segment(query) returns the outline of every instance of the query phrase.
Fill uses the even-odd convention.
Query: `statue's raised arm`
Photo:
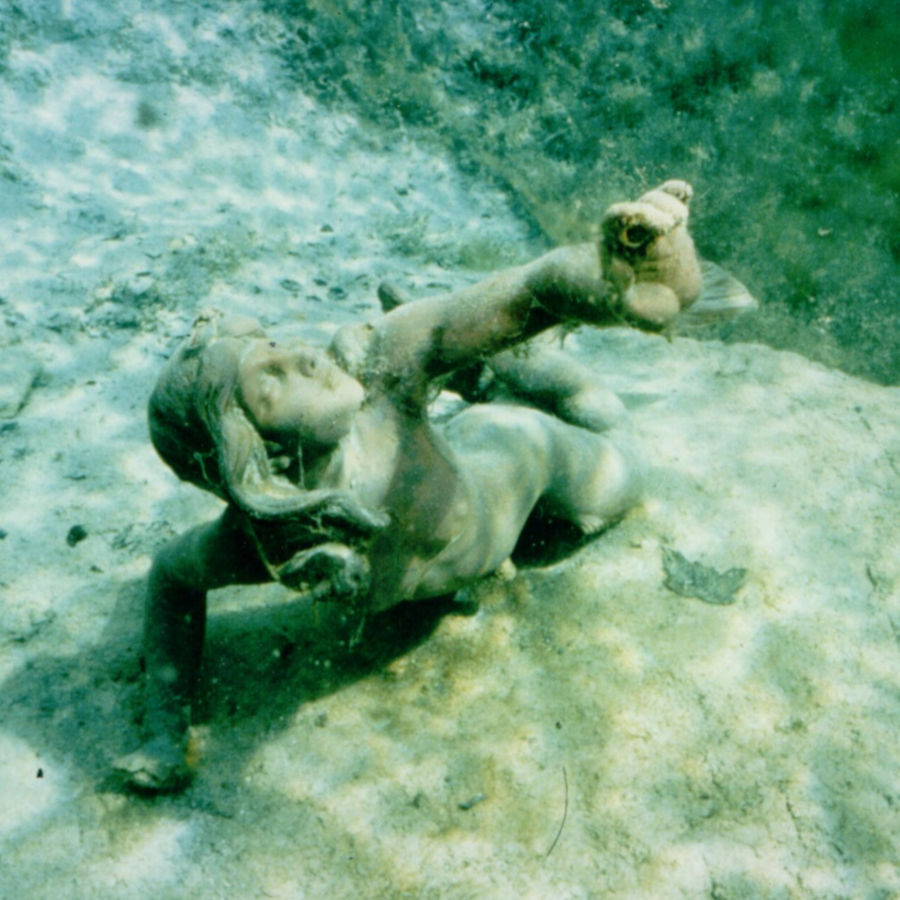
[[[486,358],[563,320],[603,325],[624,322],[651,329],[663,327],[698,297],[701,286],[700,266],[687,227],[691,188],[686,182],[670,180],[635,201],[612,205],[602,218],[600,241],[557,248],[526,264],[497,273],[470,287],[399,306],[365,329],[365,363],[359,367],[363,377],[392,377],[407,384],[436,377],[479,358]],[[335,342],[340,351],[343,335]]]

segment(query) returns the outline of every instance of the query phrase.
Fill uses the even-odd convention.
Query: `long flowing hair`
[[[241,357],[249,337],[263,337],[263,333],[249,326],[241,332],[214,310],[205,310],[196,321],[188,337],[169,359],[159,377],[149,402],[148,417],[151,439],[158,453],[180,478],[190,482],[249,512],[253,512],[260,502],[265,509],[265,496],[255,497],[253,487],[268,487],[273,476],[263,440],[247,417],[238,399],[237,382]]]

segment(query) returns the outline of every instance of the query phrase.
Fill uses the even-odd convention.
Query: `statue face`
[[[238,372],[238,385],[243,405],[263,437],[296,438],[303,444],[326,446],[335,444],[348,432],[364,398],[364,390],[360,384],[336,365],[322,352],[301,342],[281,344],[267,339],[253,340],[241,361]]]

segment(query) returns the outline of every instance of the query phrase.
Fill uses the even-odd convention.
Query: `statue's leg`
[[[619,398],[603,384],[601,380],[589,366],[579,361],[561,347],[556,332],[531,341],[520,350],[507,350],[490,358],[487,364],[500,386],[514,396],[522,399],[572,424],[597,432],[603,432],[624,424],[627,419],[627,411]]]
[[[639,455],[626,429],[618,429],[606,435],[551,419],[548,428],[553,434],[553,474],[549,487],[542,498],[543,505],[554,514],[573,522],[586,534],[593,534],[619,519],[641,499],[644,479]]]
[[[514,551],[528,520],[536,510],[551,517],[572,522],[585,534],[593,534],[617,520],[641,499],[642,471],[625,431],[602,434],[564,422],[542,411],[521,406],[490,403],[471,407],[447,422],[442,431],[467,485],[466,519],[454,523],[457,536],[429,566],[419,585],[418,597],[434,596],[463,588],[481,576],[497,571]],[[463,601],[468,595],[465,591],[458,598]]]
[[[143,645],[146,669],[144,730],[148,738],[140,749],[118,760],[114,767],[124,773],[130,786],[147,791],[173,791],[184,786],[192,775],[188,759],[188,733],[191,707],[201,660],[205,628],[207,590],[235,583],[257,583],[269,580],[269,576],[242,526],[238,515],[229,509],[216,521],[192,529],[162,549],[155,559],[149,576],[145,607]]]

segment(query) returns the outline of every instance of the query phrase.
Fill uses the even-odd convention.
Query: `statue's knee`
[[[606,463],[598,473],[601,487],[597,497],[598,505],[609,518],[620,517],[642,500],[646,482],[646,467],[642,457],[636,446],[627,434],[619,434],[610,450]]]

